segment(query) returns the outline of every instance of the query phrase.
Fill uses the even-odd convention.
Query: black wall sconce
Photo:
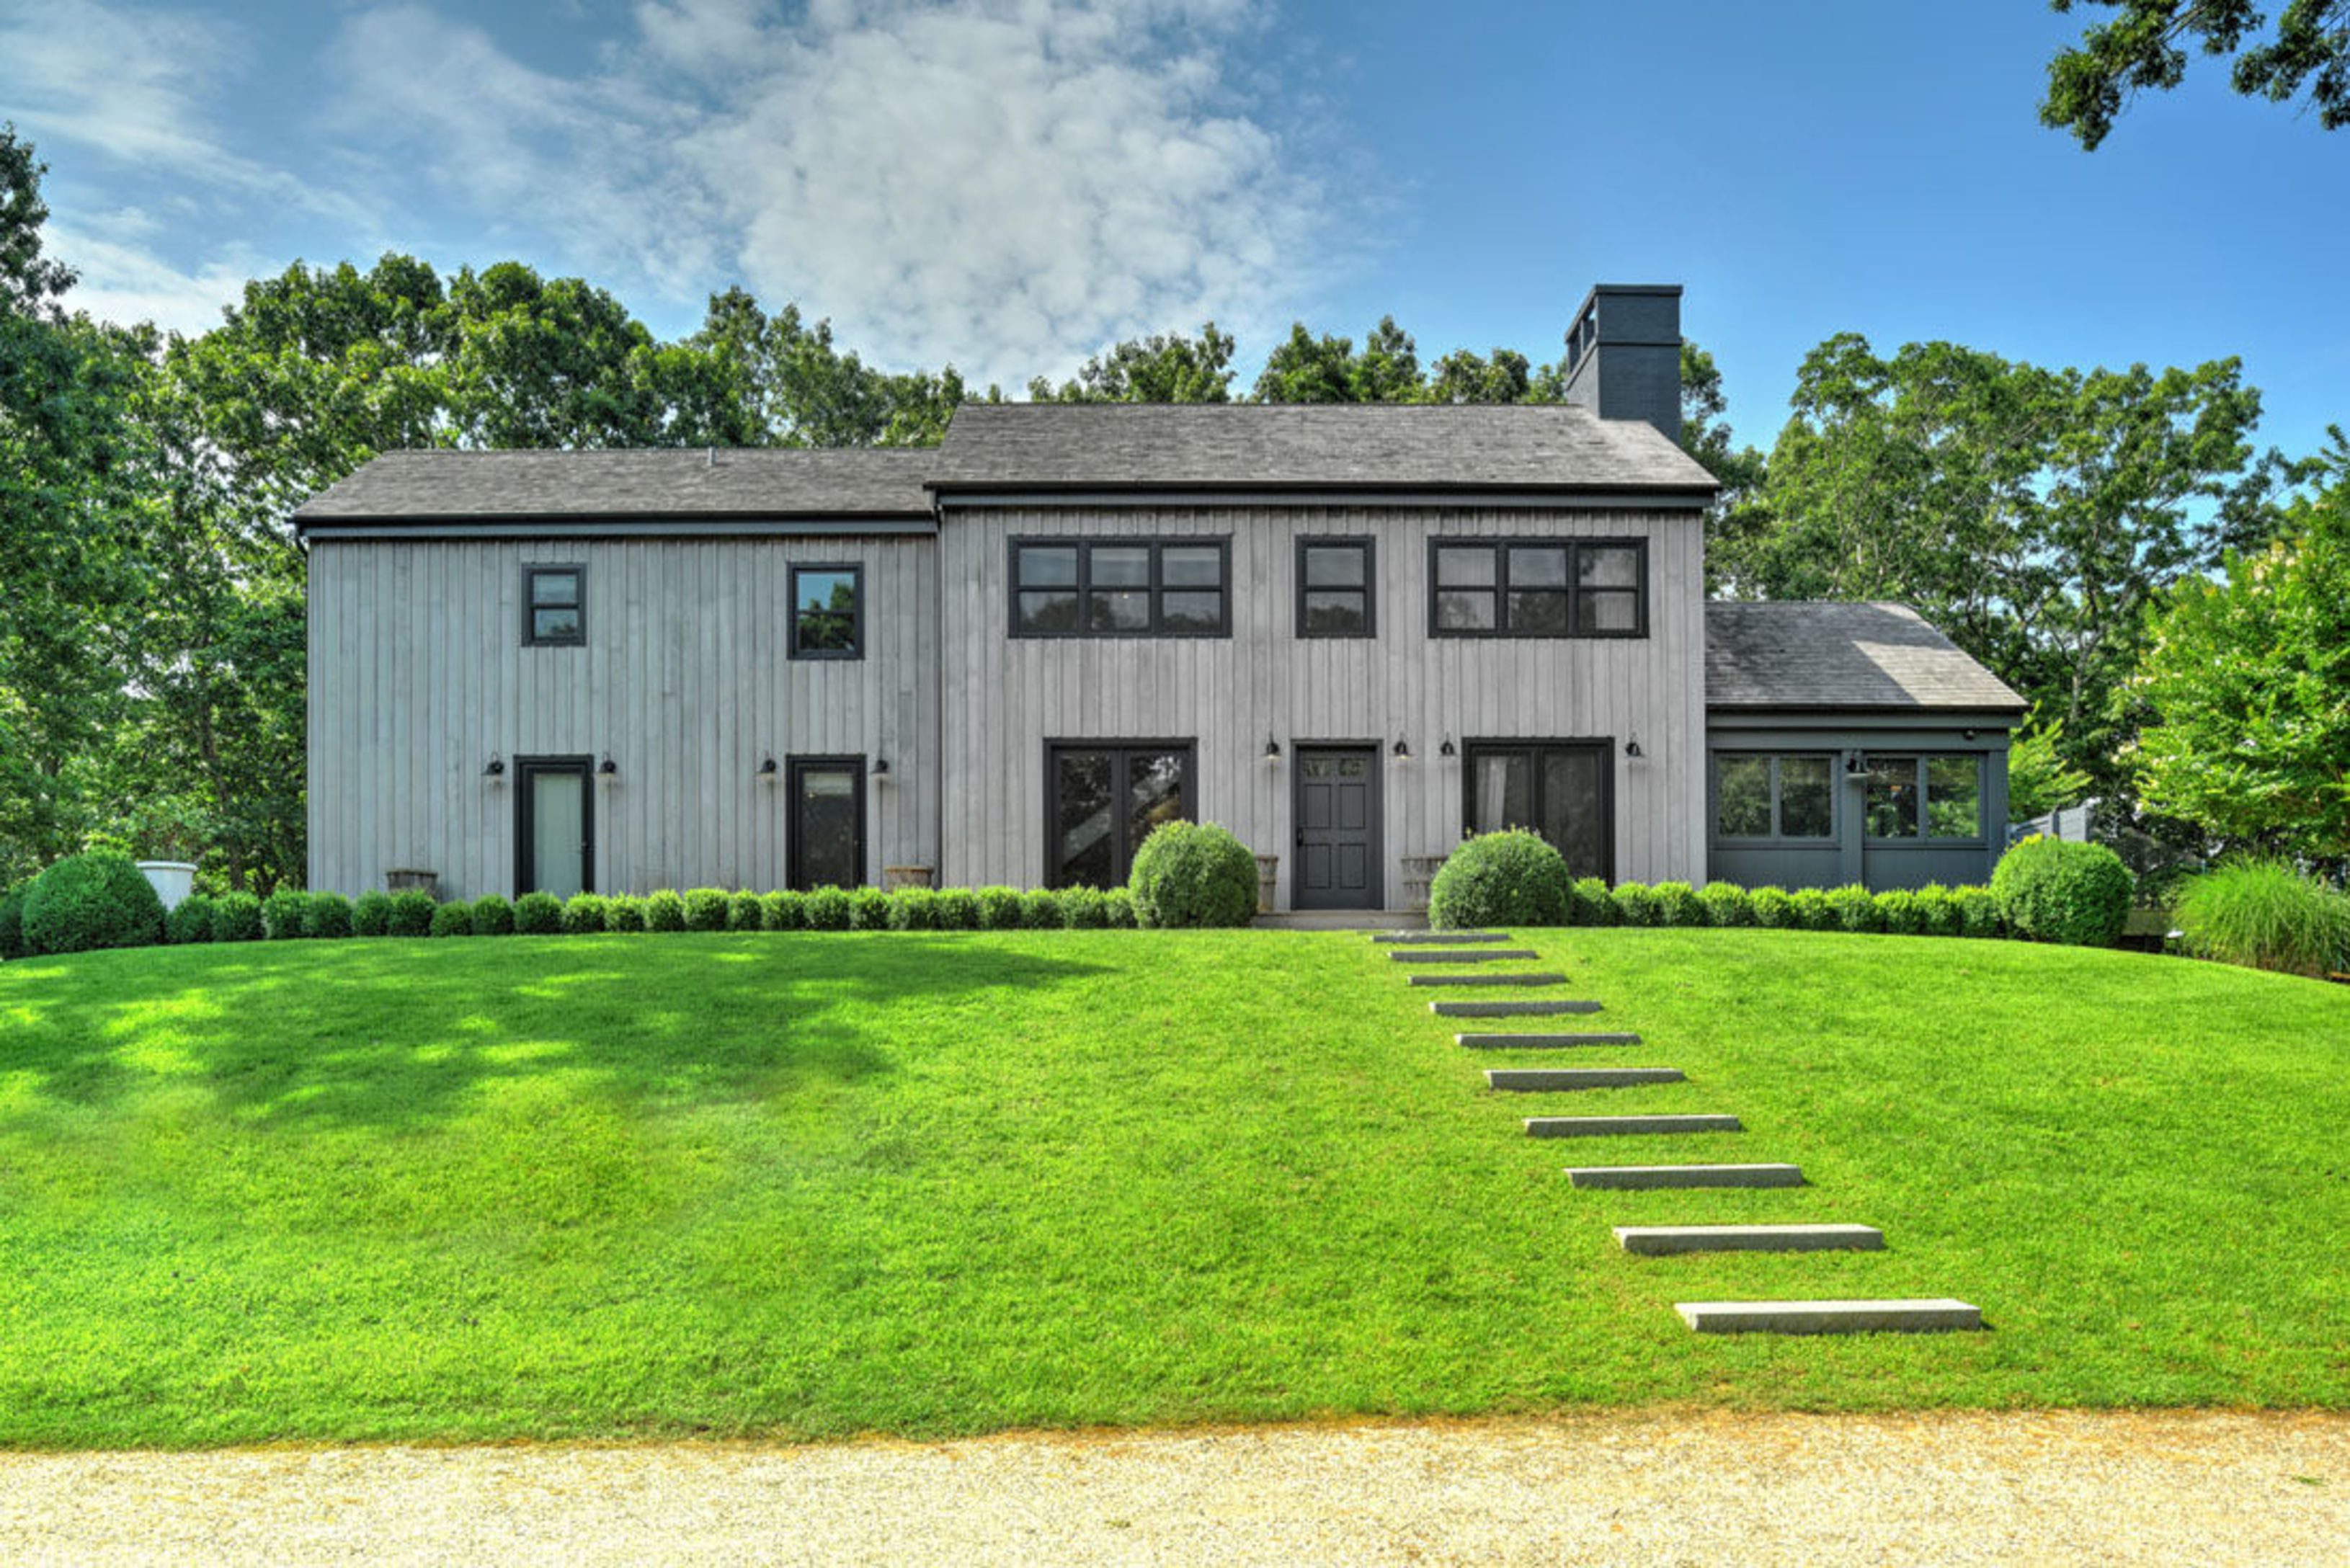
[[[1440,756],[1446,758],[1452,758],[1458,754],[1456,745],[1447,734],[1442,740],[1440,746]]]
[[[1645,755],[1636,734],[1627,740],[1625,750],[1626,756],[1630,759],[1640,759]]]
[[[1847,757],[1846,763],[1846,772],[1848,776],[1856,778],[1866,774],[1868,770],[1868,763],[1866,753],[1856,753]]]
[[[483,770],[483,776],[495,780],[502,777],[505,772],[506,766],[501,755],[494,753]]]
[[[1282,753],[1282,750],[1276,739],[1269,732],[1266,738],[1263,755],[1267,761],[1278,759]]]
[[[1392,755],[1399,760],[1410,760],[1413,754],[1406,740],[1399,737],[1392,746]]]
[[[759,777],[772,781],[779,771],[778,763],[771,754],[767,754],[756,770]]]
[[[604,753],[597,770],[599,776],[611,777],[616,776],[618,773],[617,765],[608,753]]]
[[[890,764],[887,759],[877,759],[872,766],[871,774],[876,780],[887,778],[890,773]]]

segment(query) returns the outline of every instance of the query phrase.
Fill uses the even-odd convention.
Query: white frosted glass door
[[[585,768],[533,768],[528,774],[528,844],[527,890],[542,891],[566,898],[587,888],[588,781]]]

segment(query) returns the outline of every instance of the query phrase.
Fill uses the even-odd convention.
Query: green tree
[[[2008,753],[2008,814],[2010,820],[2025,821],[2078,804],[2086,797],[2092,782],[2086,773],[2065,763],[2061,753],[2064,726],[2060,719],[2042,724],[2035,711],[2015,733]]]
[[[2230,78],[2235,91],[2282,104],[2306,89],[2322,127],[2332,130],[2350,123],[2350,0],[2286,0],[2272,34],[2259,34],[2266,19],[2251,0],[2079,0],[2119,14],[2088,26],[2077,45],[2059,54],[2048,67],[2048,92],[2040,111],[2043,125],[2071,130],[2086,150],[2099,146],[2131,98],[2143,89],[2171,90],[2184,78],[2189,44],[2210,57],[2235,57]],[[2071,13],[2077,0],[2053,0],[2056,12]]]
[[[1684,339],[1680,350],[1681,446],[1686,452],[1708,470],[1722,490],[1708,511],[1705,526],[1708,591],[1718,597],[1737,595],[1744,586],[1738,569],[1768,529],[1768,513],[1762,495],[1768,460],[1757,447],[1734,444],[1721,371],[1712,356],[1694,342]],[[1552,372],[1563,382],[1563,369]]]
[[[1235,339],[1211,322],[1203,324],[1197,337],[1172,333],[1121,342],[1086,361],[1076,377],[1056,386],[1044,377],[1030,381],[1028,391],[1033,401],[1074,402],[1221,403],[1229,401]]]
[[[2321,466],[2329,483],[2287,514],[2292,535],[2256,553],[2230,555],[2221,581],[2197,576],[2176,586],[2163,600],[2133,693],[2150,715],[2129,756],[2144,804],[2231,843],[2334,860],[2350,856],[2350,440],[2335,426]]]

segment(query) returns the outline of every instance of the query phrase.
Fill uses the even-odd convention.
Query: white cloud
[[[634,37],[573,78],[520,63],[480,29],[405,4],[355,17],[337,50],[341,127],[400,136],[437,188],[456,191],[481,213],[541,229],[585,260],[624,265],[686,297],[741,277],[772,306],[788,298],[837,321],[843,340],[892,364],[955,362],[983,379],[1056,371],[1113,338],[1217,318],[1229,328],[1257,329],[1304,279],[1326,224],[1326,201],[1280,130],[1226,96],[1226,52],[1252,36],[1251,0],[813,0],[789,23],[748,0],[639,0]]]
[[[244,283],[263,272],[261,258],[240,247],[206,258],[192,273],[174,265],[135,240],[147,223],[144,213],[107,214],[85,231],[53,223],[45,236],[45,251],[78,272],[78,283],[63,297],[66,307],[120,324],[145,322],[192,336],[220,325],[224,306],[240,302]]]

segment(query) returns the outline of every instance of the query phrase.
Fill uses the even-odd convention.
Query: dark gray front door
[[[1375,747],[1300,747],[1295,763],[1295,838],[1294,905],[1299,909],[1372,909],[1383,907],[1378,753]]]

